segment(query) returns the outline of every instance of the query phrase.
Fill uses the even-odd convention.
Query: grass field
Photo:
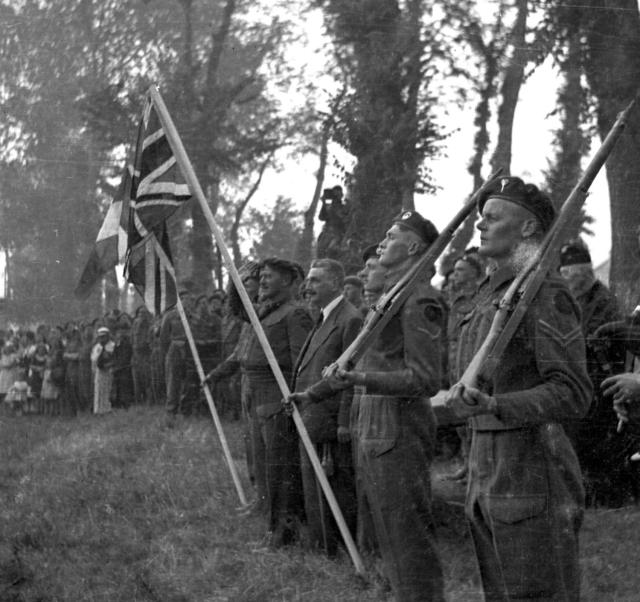
[[[161,601],[166,602],[303,600],[308,601],[379,601],[392,599],[382,580],[374,575],[365,583],[355,577],[347,556],[331,561],[298,548],[270,552],[259,549],[264,527],[260,518],[238,518],[234,510],[238,503],[210,419],[190,419],[169,430],[162,427],[162,411],[156,408],[136,408],[102,417],[86,416],[67,421],[36,417],[2,418],[0,422],[0,602],[107,601]],[[636,507],[616,511],[588,511],[582,536],[583,600],[640,600],[639,548],[640,540],[640,512]],[[441,504],[440,546],[446,573],[448,598],[453,601],[481,601],[472,551],[462,523],[460,509]],[[239,425],[227,424],[226,429],[233,454],[243,466]]]

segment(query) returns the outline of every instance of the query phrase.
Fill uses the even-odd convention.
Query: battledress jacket
[[[581,474],[576,456],[564,432],[563,423],[578,419],[586,413],[591,399],[592,387],[586,371],[584,339],[580,322],[580,311],[565,285],[560,279],[549,276],[545,281],[504,353],[497,368],[489,380],[480,378],[480,388],[497,400],[497,415],[481,415],[470,419],[470,426],[476,434],[498,434],[513,431],[515,436],[500,439],[508,443],[507,449],[475,446],[476,457],[470,458],[470,496],[491,496],[496,511],[500,512],[500,499],[505,496],[505,511],[514,512],[511,496],[538,496],[541,503],[545,499],[563,499],[581,506],[583,498]],[[486,279],[479,289],[474,310],[462,321],[458,352],[457,370],[459,379],[488,334],[499,301],[513,279],[514,273],[510,267],[502,267]]]

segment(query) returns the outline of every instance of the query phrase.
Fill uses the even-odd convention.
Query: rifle
[[[503,170],[499,169],[488,178],[473,194],[431,245],[427,251],[388,292],[382,295],[377,304],[369,311],[361,331],[351,344],[334,363],[322,372],[325,376],[337,369],[349,370],[353,367],[406,300],[422,277],[432,269],[436,261],[450,241],[457,229],[471,212],[488,187],[500,174]]]
[[[557,260],[567,226],[587,198],[589,188],[608,157],[625,127],[628,116],[636,101],[635,98],[618,116],[615,123],[590,163],[562,206],[559,214],[538,248],[522,271],[516,276],[501,299],[488,334],[459,381],[466,386],[477,387],[480,379],[486,382],[490,380],[501,359],[504,352],[545,279]]]

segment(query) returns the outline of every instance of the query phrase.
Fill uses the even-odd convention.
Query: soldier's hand
[[[337,436],[338,442],[343,444],[345,443],[349,443],[350,441],[350,432],[348,428],[343,426],[338,426],[337,432]]]
[[[289,414],[293,414],[293,406],[294,404],[299,407],[303,407],[311,403],[311,400],[309,394],[305,392],[300,392],[298,393],[291,393],[287,398],[282,400],[282,404],[284,405],[285,411]]]
[[[612,376],[605,379],[601,384],[601,388],[605,396],[612,396],[614,403],[625,403],[627,404],[640,401],[640,374],[632,373],[625,373]]]
[[[640,350],[640,326],[634,324],[627,320],[621,320],[605,323],[596,329],[592,336],[601,339],[607,339],[614,342],[622,343],[628,351],[637,354]]]
[[[461,383],[457,383],[448,390],[445,399],[445,406],[461,418],[467,418],[478,415],[487,414],[495,414],[497,406],[496,399],[473,387],[467,386]]]
[[[333,390],[341,390],[356,385],[364,385],[364,373],[360,372],[343,370],[345,369],[338,368],[330,377],[326,378]]]
[[[323,368],[322,373],[321,373],[323,378],[329,380],[334,377],[335,377],[337,372],[340,368],[338,364],[335,362]]]

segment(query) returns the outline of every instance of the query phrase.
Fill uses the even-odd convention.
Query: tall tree
[[[473,178],[473,191],[482,184],[484,161],[490,145],[489,126],[492,112],[491,108],[496,96],[500,73],[501,60],[507,50],[508,38],[504,20],[507,2],[500,2],[496,10],[493,22],[487,26],[477,11],[476,1],[447,4],[448,18],[457,33],[456,41],[463,47],[468,46],[472,56],[478,64],[478,74],[467,69],[462,72],[477,92],[474,123],[475,131],[473,153],[467,170]],[[465,220],[454,236],[440,264],[440,273],[445,274],[452,270],[456,259],[461,255],[473,237],[474,229],[478,211],[474,210]]]
[[[583,44],[584,69],[590,90],[595,100],[598,131],[602,139],[609,132],[619,112],[637,94],[640,77],[640,12],[636,0],[589,0],[577,4],[559,0],[548,7],[555,24],[558,38],[564,39],[577,29]],[[637,177],[640,123],[640,108],[636,107],[630,117],[627,130],[620,138],[607,163],[606,173],[610,197],[612,240],[610,283],[623,306],[630,309],[636,305],[640,296],[640,268],[637,227],[640,222],[640,204],[636,201],[640,195],[640,182]]]
[[[99,209],[107,203],[110,180],[122,165],[122,146],[132,139],[141,104],[141,94],[152,81],[159,83],[205,190],[210,190],[213,210],[219,198],[218,185],[224,178],[246,173],[283,143],[293,127],[271,91],[289,80],[291,75],[282,60],[281,45],[288,36],[286,24],[268,17],[274,4],[234,0],[157,0],[148,3],[135,0],[26,0],[22,2],[0,1],[0,15],[5,26],[0,44],[0,104],[2,108],[0,166],[0,209],[7,234],[15,239],[5,241],[18,262],[22,245],[31,244],[38,259],[47,266],[42,272],[51,276],[51,282],[40,281],[50,301],[40,303],[42,310],[56,302],[70,313],[80,309],[69,296],[84,253],[95,237],[100,222]],[[187,241],[193,258],[190,268],[203,289],[211,280],[212,240],[196,207]],[[14,280],[16,292],[36,275],[27,271],[23,280]],[[49,200],[45,211],[40,211],[41,198]],[[51,252],[58,244],[66,254]],[[53,231],[65,234],[56,239]]]
[[[582,83],[582,50],[579,31],[574,31],[567,37],[565,50],[557,59],[564,81],[558,93],[558,112],[562,121],[554,137],[557,152],[546,173],[546,189],[558,210],[578,181],[582,173],[582,160],[590,148],[590,137],[584,126],[584,122],[588,120],[588,108],[586,91]],[[586,229],[588,224],[593,222],[593,218],[588,216],[583,208],[573,219],[567,230],[567,241],[576,238]]]
[[[345,241],[345,259],[347,263],[359,263],[360,252],[367,244],[379,240],[392,216],[401,210],[413,208],[413,193],[429,186],[428,172],[424,169],[424,158],[435,154],[440,134],[427,100],[434,73],[436,57],[440,56],[441,44],[437,20],[428,18],[429,3],[423,0],[400,2],[396,0],[316,0],[324,8],[328,29],[333,38],[339,62],[347,73],[350,90],[339,116],[336,138],[357,160],[349,187],[350,215]]]

